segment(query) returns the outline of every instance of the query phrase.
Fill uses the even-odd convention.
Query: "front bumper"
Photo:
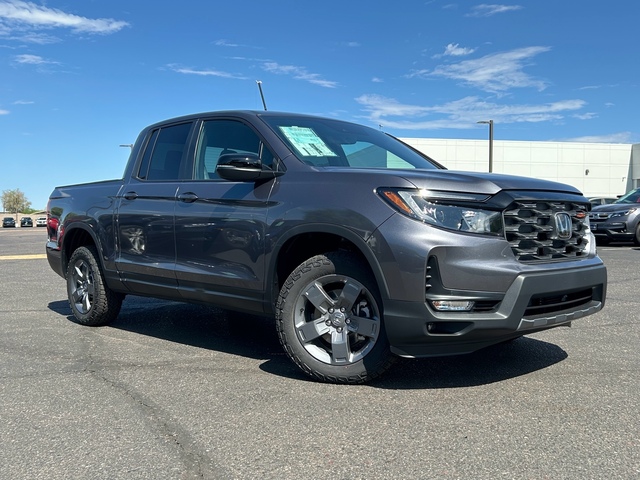
[[[629,229],[626,222],[594,222],[590,224],[592,232],[596,238],[622,241],[633,240],[635,233],[634,229]]]
[[[530,333],[569,324],[574,320],[597,312],[603,308],[606,295],[606,269],[603,264],[585,268],[568,268],[551,274],[544,272],[520,274],[506,292],[494,311],[477,313],[459,312],[435,312],[426,303],[390,301],[385,304],[385,324],[392,351],[400,356],[409,357],[437,356],[470,353],[479,349]],[[537,307],[533,306],[545,298],[553,298],[557,300],[551,313],[534,314]],[[580,292],[585,300],[579,305],[571,304],[570,308],[562,309],[563,298],[569,299],[574,292]],[[584,298],[584,292],[588,292],[588,298]]]
[[[595,254],[595,245],[589,247],[584,258],[547,262],[521,262],[517,260],[510,245],[505,239],[437,229],[397,215],[385,222],[368,240],[380,263],[382,274],[379,281],[384,307],[385,329],[393,352],[401,356],[418,357],[464,354],[526,334],[562,325],[568,325],[574,320],[597,312],[603,308],[606,296],[607,272],[602,260]],[[475,301],[471,311],[436,311],[431,302],[441,300],[449,301],[468,300]]]

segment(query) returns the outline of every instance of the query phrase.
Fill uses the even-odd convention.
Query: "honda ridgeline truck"
[[[65,279],[71,309],[79,324],[102,325],[114,321],[127,294],[214,305],[227,309],[275,317],[279,338],[288,356],[313,379],[339,383],[361,383],[381,375],[397,357],[424,357],[467,353],[530,333],[565,325],[604,308],[607,272],[597,252],[589,221],[589,202],[577,189],[560,183],[504,175],[450,171],[397,139],[375,129],[331,119],[275,112],[229,111],[188,115],[151,125],[139,134],[122,179],[54,188],[48,204],[46,251],[51,268]]]

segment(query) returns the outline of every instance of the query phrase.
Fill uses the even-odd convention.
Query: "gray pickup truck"
[[[122,179],[55,188],[49,199],[46,250],[51,268],[66,280],[69,302],[79,324],[104,325],[116,319],[125,295],[131,294],[207,304],[276,318],[277,333],[287,355],[307,374],[318,380],[339,383],[362,383],[376,377],[389,368],[396,357],[421,357],[468,353],[533,332],[563,325],[603,309],[606,292],[606,269],[598,256],[589,223],[589,201],[571,186],[541,180],[502,175],[450,171],[394,137],[368,127],[320,117],[272,112],[228,111],[197,114],[168,120],[143,129],[134,146]]]

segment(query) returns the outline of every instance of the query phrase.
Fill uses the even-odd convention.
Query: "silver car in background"
[[[621,197],[611,204],[594,206],[589,216],[590,220],[591,229],[596,238],[597,243],[604,245],[612,241],[633,241],[635,245],[640,245],[640,188],[631,191]]]

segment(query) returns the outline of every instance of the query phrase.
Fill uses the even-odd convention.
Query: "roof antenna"
[[[266,112],[267,110],[267,108],[265,100],[262,89],[262,81],[258,80],[256,82],[258,86],[264,109]]]

